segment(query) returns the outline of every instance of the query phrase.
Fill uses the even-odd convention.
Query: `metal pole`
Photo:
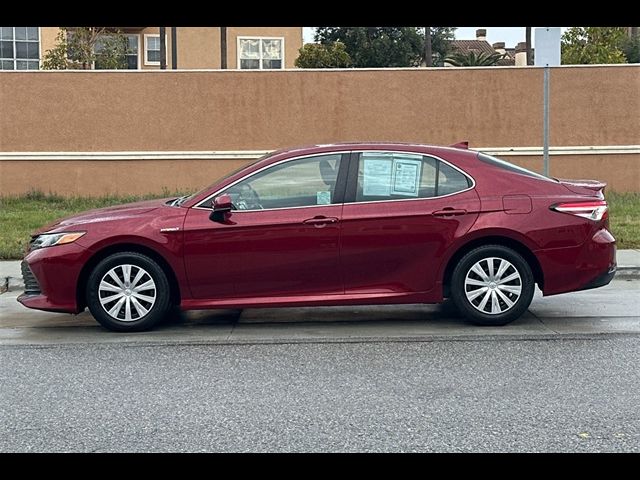
[[[544,67],[544,71],[543,106],[543,148],[544,170],[543,172],[545,176],[549,176],[549,93],[550,69],[548,65]]]
[[[172,69],[177,69],[177,27],[171,27],[171,41],[172,65]]]
[[[159,27],[160,41],[160,69],[166,69],[166,27]]]
[[[221,40],[220,44],[221,50],[221,69],[227,69],[227,27],[220,27]]]

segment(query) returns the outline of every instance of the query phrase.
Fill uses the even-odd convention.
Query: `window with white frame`
[[[243,69],[284,69],[284,38],[274,38],[260,37],[254,38],[238,37],[238,68]]]
[[[147,34],[144,36],[145,40],[145,65],[160,65],[160,35],[149,35]]]
[[[0,70],[39,70],[39,31],[38,27],[0,27]]]

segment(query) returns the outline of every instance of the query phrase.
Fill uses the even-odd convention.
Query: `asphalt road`
[[[341,451],[537,451],[640,451],[640,338],[615,337],[595,339],[530,341],[464,341],[258,345],[167,345],[163,346],[73,345],[54,347],[6,347],[0,350],[0,451],[222,451]]]
[[[181,315],[152,332],[122,335],[105,331],[86,314],[75,316],[28,311],[15,302],[16,291],[0,295],[0,452],[59,451],[341,451],[472,451],[476,452],[515,451],[640,452],[640,281],[617,281],[600,289],[546,298],[537,294],[527,315],[505,328],[476,328],[464,322],[449,305],[339,308],[255,309],[242,311],[196,312]]]

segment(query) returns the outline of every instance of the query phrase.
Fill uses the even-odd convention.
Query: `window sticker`
[[[391,191],[392,169],[392,158],[386,158],[377,156],[373,158],[364,158],[363,179],[363,195],[368,196],[389,196]]]
[[[329,191],[318,191],[317,194],[317,205],[329,205],[331,202],[331,192]]]
[[[393,178],[391,194],[397,195],[417,197],[419,193],[419,189],[421,174],[422,161],[403,158],[394,158],[393,163]]]

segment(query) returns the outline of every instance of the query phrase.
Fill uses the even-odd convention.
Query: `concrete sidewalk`
[[[618,250],[617,254],[618,270],[615,278],[640,279],[640,249],[629,249],[627,250]],[[21,274],[20,261],[0,261],[0,293],[7,291],[12,291],[22,289],[24,285]]]

